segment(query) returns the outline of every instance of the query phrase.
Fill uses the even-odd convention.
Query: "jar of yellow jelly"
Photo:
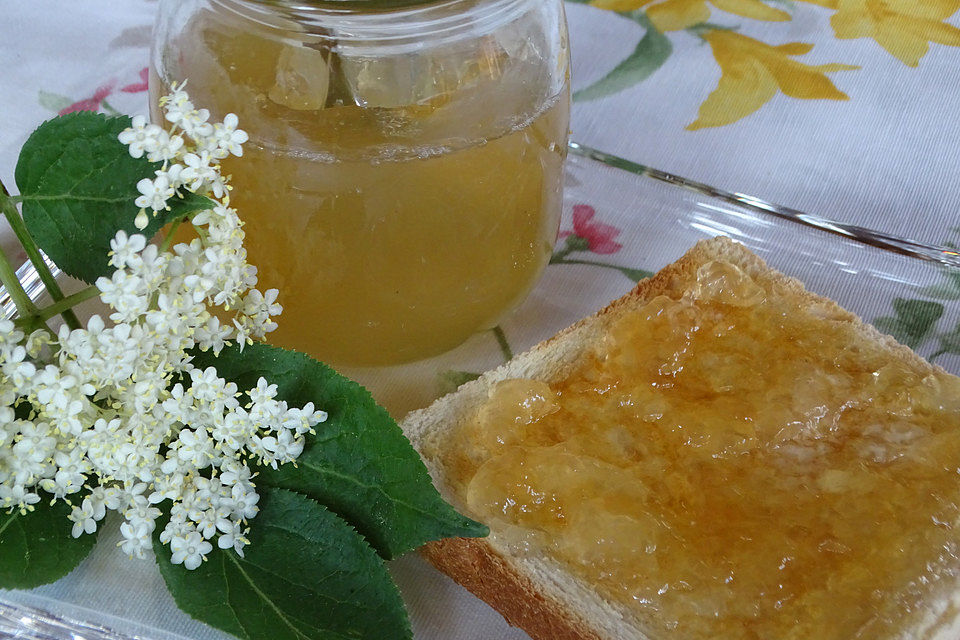
[[[194,103],[209,109],[215,119],[233,111],[250,137],[242,158],[224,161],[224,172],[231,175],[232,202],[245,222],[249,262],[259,268],[260,288],[279,287],[284,311],[271,341],[338,365],[375,365],[415,360],[447,351],[478,331],[488,329],[525,297],[550,258],[557,231],[569,117],[569,78],[566,28],[562,0],[163,0],[156,29],[151,89],[155,101],[172,83],[186,81]]]

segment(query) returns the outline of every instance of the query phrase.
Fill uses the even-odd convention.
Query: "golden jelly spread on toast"
[[[699,267],[695,277],[614,320],[599,343],[561,380],[549,383],[511,378],[493,387],[488,401],[451,436],[445,460],[473,515],[508,535],[519,552],[545,553],[608,599],[632,610],[652,638],[834,639],[899,637],[937,593],[954,585],[960,566],[957,531],[960,496],[960,381],[867,337],[849,315],[829,305],[800,303],[796,293],[774,277],[751,277],[729,262],[709,262]]]

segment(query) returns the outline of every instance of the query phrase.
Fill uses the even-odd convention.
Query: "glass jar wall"
[[[232,175],[232,202],[245,222],[249,260],[259,268],[260,288],[279,287],[284,311],[271,342],[305,351],[333,364],[386,364],[418,359],[448,350],[479,330],[489,328],[523,299],[550,258],[558,223],[569,116],[567,41],[561,0],[340,0],[292,3],[245,0],[163,0],[157,26],[151,86],[154,101],[174,83],[187,81],[192,100],[218,117],[233,111],[251,137],[241,158],[224,161],[224,172]]]

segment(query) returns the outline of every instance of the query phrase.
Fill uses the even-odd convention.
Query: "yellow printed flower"
[[[709,43],[722,73],[717,87],[700,106],[697,120],[686,127],[691,130],[730,124],[756,111],[779,92],[794,98],[813,99],[848,100],[848,96],[839,90],[825,74],[843,70],[854,70],[860,67],[842,64],[807,65],[789,58],[808,53],[814,45],[803,43],[789,43],[777,46],[768,45],[752,38],[728,30],[710,30],[703,33],[704,39]]]
[[[719,10],[752,19],[767,21],[788,21],[792,18],[789,13],[772,7],[759,0],[667,0],[651,5],[646,12],[648,17],[660,32],[681,30],[707,21],[711,14],[708,2]],[[599,8],[616,11],[630,11],[650,5],[653,0],[593,0],[590,4]]]
[[[622,12],[632,11],[644,7],[654,0],[592,0],[590,4],[595,7],[606,10]]]
[[[891,54],[909,66],[915,67],[928,50],[930,42],[953,46],[960,46],[960,29],[944,22],[960,9],[960,0],[834,0],[836,13],[830,18],[836,37],[842,39],[871,38]]]

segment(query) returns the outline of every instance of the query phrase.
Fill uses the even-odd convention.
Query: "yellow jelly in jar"
[[[224,173],[230,175],[231,201],[244,221],[249,262],[259,267],[260,289],[279,288],[284,311],[271,343],[301,350],[334,364],[361,365],[398,363],[434,355],[454,347],[479,330],[488,329],[525,297],[550,258],[558,224],[569,114],[565,50],[559,63],[563,77],[558,94],[540,95],[525,88],[537,66],[516,64],[496,38],[474,40],[475,54],[463,56],[459,65],[437,65],[426,56],[401,56],[391,60],[340,58],[326,45],[279,37],[211,11],[196,15],[171,48],[177,51],[178,78],[155,73],[151,85],[155,100],[172,82],[187,79],[193,101],[219,117],[234,111],[250,137],[242,157],[224,160]],[[404,73],[410,78],[402,86],[395,79]]]

